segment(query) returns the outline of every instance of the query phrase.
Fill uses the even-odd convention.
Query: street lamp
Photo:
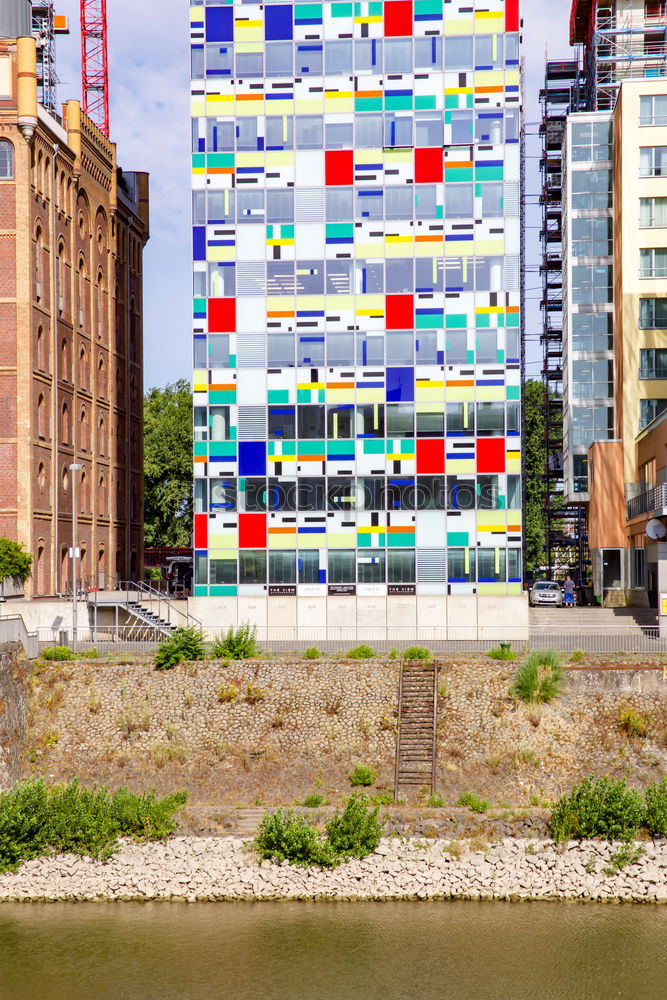
[[[69,465],[69,470],[72,474],[71,478],[72,482],[72,545],[70,551],[70,556],[72,560],[72,641],[74,650],[77,650],[78,633],[77,582],[77,561],[79,553],[77,547],[77,511],[76,478],[75,473],[81,472],[83,465],[74,463]]]

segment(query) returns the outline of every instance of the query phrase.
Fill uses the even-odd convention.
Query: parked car
[[[538,581],[532,585],[529,591],[529,602],[530,606],[548,606],[563,607],[563,595],[560,587],[557,582],[549,581]]]

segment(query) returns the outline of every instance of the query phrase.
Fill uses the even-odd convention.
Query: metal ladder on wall
[[[401,788],[410,787],[427,788],[432,795],[435,790],[437,737],[437,681],[438,669],[435,663],[424,663],[417,661],[403,661],[400,674],[394,798],[398,800]]]

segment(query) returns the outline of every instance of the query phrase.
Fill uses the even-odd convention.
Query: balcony
[[[643,515],[648,514],[652,516],[667,516],[667,483],[663,483],[650,489],[627,501],[626,506],[626,515],[628,520]]]

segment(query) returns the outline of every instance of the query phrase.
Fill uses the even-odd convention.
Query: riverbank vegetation
[[[256,850],[261,858],[277,861],[287,860],[290,864],[305,867],[315,866],[323,868],[334,867],[352,858],[363,858],[374,852],[380,842],[385,822],[378,817],[379,807],[371,808],[367,796],[353,794],[348,800],[342,813],[336,812],[333,817],[325,826],[323,834],[304,817],[294,814],[292,810],[279,810],[272,814],[265,813],[255,843]]]
[[[559,799],[553,810],[550,822],[551,831],[556,842],[574,839],[602,838],[610,840],[629,841],[635,838],[641,828],[654,837],[667,837],[667,778],[649,784],[643,795],[638,791],[627,787],[625,779],[599,778],[591,776]]]
[[[86,789],[75,780],[65,785],[48,786],[40,779],[20,783],[0,795],[0,872],[15,872],[24,861],[50,854],[72,853],[106,860],[116,851],[119,837],[130,837],[138,841],[161,840],[175,831],[175,814],[186,802],[187,794],[184,790],[158,799],[154,793],[135,794],[122,787],[112,794],[105,788]]]

